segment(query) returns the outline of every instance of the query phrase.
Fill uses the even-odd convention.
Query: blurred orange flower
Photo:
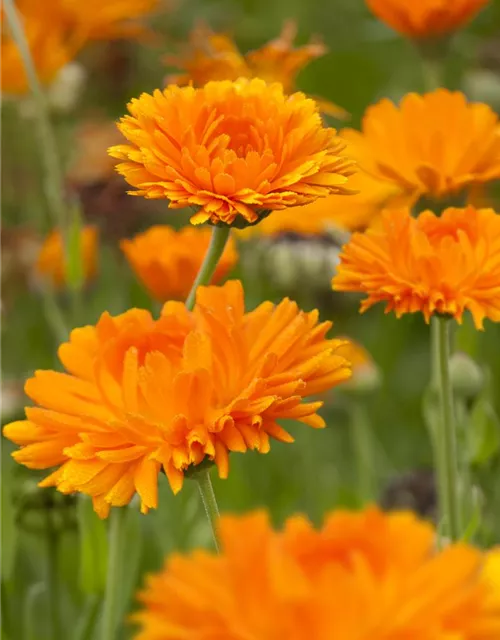
[[[229,452],[253,449],[265,454],[270,448],[270,437],[287,443],[294,440],[276,421],[280,419],[295,419],[317,429],[326,424],[316,413],[322,402],[303,402],[303,398],[329,389],[350,377],[349,362],[335,354],[342,341],[324,339],[332,323],[318,323],[318,311],[304,313],[287,298],[276,306],[268,302],[245,314],[243,290],[239,281],[230,281],[222,287],[199,287],[193,313],[178,301],[166,302],[160,318],[155,321],[147,311],[134,309],[114,318],[105,312],[97,324],[73,330],[69,341],[59,348],[59,356],[68,373],[40,370],[26,384],[25,391],[37,406],[26,408],[26,420],[5,426],[4,435],[22,447],[12,455],[18,462],[32,468],[58,467],[40,486],[55,486],[63,493],[81,492],[92,495],[96,512],[106,518],[110,507],[127,504],[137,490],[144,511],[157,506],[157,476],[162,466],[175,494],[182,488],[185,470],[207,459],[215,461],[221,478],[228,477]]]
[[[188,295],[210,244],[211,229],[187,227],[177,231],[168,226],[159,225],[151,227],[131,240],[122,240],[121,247],[138,278],[145,286],[153,297],[161,301],[172,299],[185,299]],[[230,238],[218,263],[212,280],[214,284],[226,276],[236,263],[237,255],[232,238]]]
[[[190,218],[193,225],[206,222],[243,225],[256,223],[271,210],[308,203],[332,193],[344,194],[350,192],[346,184],[353,171],[353,161],[341,155],[345,145],[336,135],[336,130],[323,127],[315,102],[300,94],[286,97],[280,84],[268,85],[262,79],[210,82],[201,88],[171,86],[163,91],[156,90],[153,95],[145,94],[128,104],[130,114],[120,120],[119,129],[131,144],[112,147],[109,153],[122,161],[116,168],[137,191],[131,193],[157,199],[170,199],[169,206],[173,208],[196,207],[198,211]]]
[[[66,285],[66,270],[65,251],[63,237],[61,231],[57,229],[49,234],[43,243],[39,252],[35,267],[38,274],[56,288],[60,288]],[[97,272],[98,253],[97,249],[98,241],[98,231],[96,227],[92,226],[86,226],[81,229],[80,244],[80,248],[84,280],[90,280]]]
[[[435,533],[432,527],[408,512],[386,514],[371,506],[360,513],[338,510],[329,514],[321,530],[316,530],[302,515],[289,518],[282,531],[273,531],[266,514],[261,512],[240,516],[223,516],[218,523],[223,551],[218,555],[199,549],[189,555],[172,554],[161,572],[148,577],[145,589],[138,596],[144,607],[133,616],[140,627],[135,640],[176,640],[180,638],[213,638],[219,640],[323,640],[387,640],[391,639],[438,640],[497,640],[500,636],[500,606],[492,600],[494,588],[480,573],[484,554],[470,545],[459,543],[450,545],[441,551],[435,551]]]
[[[386,301],[386,313],[394,310],[398,318],[406,313],[422,312],[427,323],[433,313],[451,315],[461,324],[463,311],[470,310],[477,328],[481,330],[484,317],[500,322],[500,216],[490,209],[478,209],[468,207],[464,209],[447,208],[440,218],[428,210],[413,219],[408,209],[384,212],[381,225],[362,234],[354,234],[340,255],[341,263],[331,283],[336,291],[355,291],[368,294],[361,306],[362,312],[378,302]]]
[[[489,0],[420,0],[416,1],[400,0],[366,0],[368,6],[378,18],[400,33],[414,39],[426,38],[440,36],[456,30],[471,20]]]
[[[399,107],[386,99],[367,109],[362,125],[362,131],[346,130],[340,133],[353,145],[349,150],[359,163],[360,167],[376,179],[389,182],[410,194],[442,197],[470,186],[500,178],[500,125],[498,117],[488,105],[479,103],[468,103],[463,93],[439,89],[433,92],[422,95],[411,93],[403,98]]]
[[[206,25],[200,25],[191,32],[190,42],[184,55],[166,57],[164,62],[185,71],[185,73],[167,75],[167,82],[180,85],[192,84],[198,87],[215,80],[236,80],[241,77],[250,78],[259,77],[268,82],[280,82],[283,86],[284,92],[288,94],[294,92],[297,74],[311,61],[328,53],[325,46],[320,40],[313,40],[306,45],[296,48],[293,45],[297,32],[295,21],[288,21],[284,24],[281,34],[261,48],[243,55],[229,36],[212,32]],[[322,112],[340,119],[346,119],[349,115],[344,109],[326,100],[316,99]]]

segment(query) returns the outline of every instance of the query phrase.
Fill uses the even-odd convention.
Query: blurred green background
[[[319,523],[326,510],[339,506],[358,506],[368,499],[416,506],[428,516],[434,509],[429,438],[421,408],[429,377],[428,329],[419,315],[398,320],[377,308],[360,317],[357,298],[330,292],[307,267],[295,282],[275,274],[269,251],[260,267],[261,279],[251,267],[252,255],[261,256],[256,242],[243,248],[246,258],[234,274],[244,280],[249,309],[263,300],[292,296],[306,309],[319,306],[323,319],[333,319],[335,334],[353,337],[366,347],[382,373],[382,385],[377,392],[353,395],[339,389],[325,399],[326,430],[316,431],[295,423],[289,427],[296,440],[294,445],[273,444],[270,454],[233,454],[228,481],[213,480],[221,511],[240,511],[266,506],[277,524],[296,511],[304,512]],[[80,59],[88,74],[75,108],[52,114],[64,163],[70,167],[75,149],[75,129],[88,118],[116,118],[123,114],[129,98],[162,85],[167,70],[160,57],[179,50],[196,22],[204,21],[215,30],[231,32],[243,53],[277,36],[286,18],[297,20],[299,45],[315,34],[322,38],[330,52],[312,63],[299,75],[298,88],[335,101],[353,114],[349,126],[358,126],[366,106],[385,96],[398,99],[407,92],[424,90],[419,58],[413,46],[370,15],[362,0],[175,0],[150,22],[158,37],[151,43],[100,43],[88,48]],[[50,640],[50,614],[55,596],[65,638],[92,638],[104,587],[106,556],[105,524],[95,517],[87,500],[36,488],[38,474],[17,466],[9,457],[14,446],[2,439],[2,638],[8,640]],[[18,263],[25,240],[46,233],[52,225],[43,194],[38,141],[29,107],[6,101],[2,110],[2,209],[3,213],[2,338],[2,423],[22,416],[22,383],[35,369],[58,367],[56,356],[57,341],[44,313],[44,303],[36,285]],[[85,290],[85,302],[78,324],[94,323],[105,309],[116,314],[132,306],[155,308],[131,273],[118,248],[118,240],[159,220],[178,226],[187,222],[185,214],[168,210],[163,203],[152,207],[120,193],[106,209],[106,219],[99,217],[99,202],[91,186],[79,192],[85,213],[105,229],[101,240],[99,277]],[[133,593],[145,572],[160,568],[166,552],[210,544],[210,536],[195,484],[188,480],[180,495],[174,498],[164,477],[160,477],[160,509],[141,517],[135,504],[129,509],[127,550],[123,570],[122,617],[133,605]],[[485,544],[500,542],[500,528],[494,519],[500,507],[499,448],[500,328],[487,321],[486,332],[474,337],[476,359],[489,377],[489,390],[474,403],[474,417],[463,446],[470,447],[475,481],[482,496],[481,526],[475,540]],[[488,101],[496,110],[500,105],[500,2],[491,2],[475,21],[455,37],[446,65],[445,84],[450,88],[462,88],[471,99]],[[360,477],[353,421],[365,420],[374,472],[368,492],[360,490]],[[494,186],[487,195],[493,206],[499,203]],[[59,304],[69,314],[69,302],[62,293]],[[121,637],[130,637],[130,625],[124,624]]]

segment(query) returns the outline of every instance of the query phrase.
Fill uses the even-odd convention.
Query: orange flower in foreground
[[[439,89],[433,92],[422,95],[412,93],[405,96],[398,107],[386,98],[368,109],[363,119],[362,131],[346,130],[341,133],[352,145],[349,150],[359,163],[360,167],[375,178],[392,184],[408,193],[416,196],[423,195],[439,198],[458,191],[466,187],[500,178],[500,125],[498,117],[488,105],[479,103],[468,103],[463,93]]]
[[[295,91],[296,78],[301,69],[314,59],[321,57],[328,51],[321,41],[313,40],[306,45],[296,48],[292,47],[298,30],[294,21],[286,21],[279,37],[260,48],[244,55],[240,52],[231,38],[224,34],[214,33],[204,25],[200,25],[192,31],[189,45],[184,56],[166,56],[165,62],[186,71],[181,74],[169,74],[166,82],[181,85],[193,84],[198,87],[215,80],[236,80],[241,77],[250,78],[259,77],[268,82],[280,82],[283,86],[284,92],[288,94]],[[326,100],[317,99],[321,110],[325,113],[341,119],[347,118],[348,114],[344,109]]]
[[[128,105],[131,115],[123,117],[118,127],[131,144],[112,147],[109,154],[123,161],[116,169],[138,190],[132,193],[150,198],[169,198],[171,208],[195,207],[199,210],[191,218],[192,223],[256,223],[271,210],[308,203],[331,193],[349,193],[346,183],[353,170],[353,161],[340,155],[346,145],[336,135],[336,130],[323,127],[315,102],[299,93],[286,98],[280,84],[268,85],[261,79],[211,82],[201,88],[169,86],[166,90],[143,95]]]
[[[187,227],[177,231],[170,227],[158,225],[152,227],[130,240],[122,240],[121,247],[137,276],[153,297],[161,301],[172,299],[185,299],[188,295],[210,244],[211,229]],[[232,238],[230,238],[217,265],[212,282],[216,283],[226,276],[236,263],[237,255]]]
[[[97,324],[73,330],[69,342],[60,347],[59,356],[68,373],[40,370],[26,384],[25,391],[37,406],[26,409],[26,420],[5,426],[4,435],[23,447],[12,455],[19,462],[32,468],[58,467],[40,486],[55,486],[64,493],[79,491],[93,496],[95,510],[104,518],[111,507],[127,504],[137,490],[144,512],[157,505],[157,477],[162,466],[174,492],[181,490],[186,469],[207,459],[215,461],[221,478],[228,477],[229,452],[244,452],[251,448],[265,454],[270,449],[270,437],[287,443],[294,440],[276,421],[280,419],[295,419],[317,429],[325,423],[316,413],[322,402],[303,402],[303,398],[329,389],[350,377],[348,362],[335,354],[342,341],[324,339],[332,323],[318,323],[318,311],[303,313],[287,298],[276,306],[267,301],[253,311],[245,313],[242,287],[238,281],[230,281],[222,287],[199,287],[195,309],[190,313],[181,302],[167,301],[157,321],[147,311],[134,309],[114,318],[105,312]]]
[[[144,608],[133,616],[140,627],[135,640],[180,640],[186,638],[229,640],[430,640],[497,640],[500,636],[500,606],[493,601],[494,587],[480,575],[484,554],[471,546],[460,543],[450,545],[440,552],[435,550],[435,532],[431,526],[407,512],[385,514],[376,508],[368,508],[362,512],[335,511],[328,515],[321,529],[317,531],[302,515],[290,518],[281,532],[273,530],[264,512],[241,516],[223,516],[218,523],[223,550],[219,556],[200,549],[189,555],[175,554],[168,559],[162,572],[148,577],[145,589],[138,596]]]
[[[59,230],[54,230],[47,237],[41,247],[35,267],[36,270],[41,277],[49,281],[54,287],[58,288],[63,287],[66,283],[66,272],[65,249],[62,235]],[[81,229],[80,244],[80,250],[81,254],[83,275],[85,280],[88,280],[95,276],[97,269],[98,253],[97,249],[98,241],[98,232],[96,227],[90,226],[86,226]]]
[[[386,211],[383,216],[382,224],[364,234],[354,234],[349,243],[344,246],[340,257],[341,263],[332,282],[336,291],[357,291],[369,295],[361,304],[361,312],[378,302],[387,302],[386,312],[394,310],[398,318],[405,313],[422,312],[427,322],[433,313],[448,314],[461,323],[464,311],[469,310],[478,329],[482,328],[483,319],[487,317],[494,321],[500,321],[500,216],[490,209],[477,209],[469,207],[465,209],[446,209],[440,218],[428,210],[415,219],[408,210]]]
[[[481,8],[487,4],[488,0],[366,0],[368,6],[378,18],[400,33],[414,39],[426,38],[443,35],[458,29],[469,21],[478,13]]]

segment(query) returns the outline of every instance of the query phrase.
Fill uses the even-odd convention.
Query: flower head
[[[215,80],[236,80],[242,76],[249,79],[259,77],[270,83],[280,81],[286,94],[295,92],[296,76],[309,62],[324,55],[328,51],[322,42],[314,40],[303,46],[294,49],[293,45],[297,30],[294,21],[287,21],[279,36],[259,49],[243,54],[239,51],[232,39],[226,35],[212,32],[207,26],[201,25],[192,31],[190,44],[185,54],[180,56],[168,56],[165,60],[168,64],[182,69],[185,73],[167,75],[167,82],[180,85],[192,84],[198,87]],[[322,111],[335,117],[345,119],[348,115],[345,110],[330,102],[319,99],[318,102]]]
[[[368,6],[376,16],[386,23],[396,31],[413,39],[418,39],[441,36],[458,29],[474,17],[482,7],[487,4],[488,0],[419,0],[415,2],[409,2],[405,0],[366,0]]]
[[[315,102],[300,94],[286,97],[280,84],[269,85],[259,79],[211,82],[200,88],[171,86],[152,95],[146,94],[128,104],[130,115],[123,117],[118,126],[130,144],[112,147],[109,154],[123,161],[117,168],[131,185],[138,189],[132,193],[148,198],[169,199],[171,208],[194,207],[198,209],[191,219],[192,223],[255,223],[271,210],[308,203],[331,193],[349,193],[346,183],[353,170],[353,161],[340,155],[345,145],[336,135],[336,130],[323,127]]]
[[[219,556],[199,550],[189,555],[172,555],[160,573],[148,577],[145,588],[139,596],[144,608],[133,616],[140,627],[135,640],[178,640],[182,638],[213,638],[219,640],[355,640],[381,640],[411,638],[417,640],[496,640],[500,635],[500,605],[494,601],[494,586],[480,574],[484,554],[471,546],[458,543],[436,552],[434,528],[406,511],[387,515],[375,508],[368,508],[362,512],[335,511],[328,515],[321,529],[316,531],[304,517],[290,517],[282,531],[273,531],[265,512],[241,516],[223,516],[218,523],[223,550]]]
[[[468,103],[463,93],[439,89],[433,92],[422,95],[411,93],[403,98],[399,107],[386,99],[368,108],[363,119],[362,131],[346,130],[341,133],[353,146],[352,154],[356,157],[361,168],[378,180],[389,182],[408,193],[416,196],[427,195],[437,199],[467,187],[500,178],[500,125],[498,117],[487,104]]]
[[[357,393],[365,393],[373,391],[379,388],[381,383],[381,374],[379,369],[368,351],[359,343],[349,338],[345,338],[345,344],[340,349],[340,353],[351,363],[352,371],[352,376],[348,382],[344,386],[344,390]]]
[[[482,328],[483,319],[487,317],[494,321],[500,321],[500,216],[490,209],[477,209],[470,207],[464,209],[446,209],[440,218],[428,210],[415,219],[408,210],[385,211],[381,225],[362,234],[354,234],[341,253],[341,263],[332,282],[336,291],[357,291],[368,295],[361,307],[362,312],[374,304],[383,301],[387,303],[386,312],[394,310],[397,316],[418,311],[422,312],[427,322],[434,313],[451,315],[460,323],[464,312],[469,310],[477,328]]]
[[[287,298],[276,306],[267,301],[251,312],[245,312],[242,287],[238,281],[230,281],[222,287],[199,287],[194,312],[189,312],[181,302],[167,301],[157,321],[147,311],[134,309],[114,318],[105,312],[97,324],[73,330],[69,341],[60,347],[59,356],[68,373],[38,371],[26,384],[25,391],[37,406],[26,409],[26,420],[6,425],[4,434],[22,447],[13,454],[17,461],[32,468],[58,467],[40,486],[55,486],[64,493],[79,491],[91,495],[98,515],[106,516],[111,505],[119,506],[128,503],[136,491],[141,498],[143,512],[157,505],[157,476],[162,467],[174,492],[181,490],[186,469],[207,459],[216,462],[220,477],[228,477],[229,452],[244,452],[251,448],[266,454],[270,447],[270,438],[292,443],[292,437],[276,422],[280,419],[295,419],[317,429],[325,425],[317,413],[322,402],[304,402],[303,398],[331,388],[350,376],[349,362],[335,354],[342,341],[324,338],[332,323],[318,323],[318,311],[303,313]]]
[[[64,240],[61,231],[57,229],[49,234],[43,243],[40,250],[35,267],[37,273],[44,279],[56,288],[62,288],[66,283],[66,266]],[[95,276],[97,269],[97,255],[98,233],[97,228],[93,226],[86,226],[82,228],[80,236],[80,253],[84,280],[88,280]]]
[[[131,240],[122,240],[121,247],[134,271],[153,297],[161,301],[172,299],[185,299],[188,295],[210,244],[211,232],[208,228],[199,228],[187,227],[177,231],[167,225],[151,227]],[[216,283],[227,275],[237,261],[237,253],[231,237],[216,267],[212,283]]]

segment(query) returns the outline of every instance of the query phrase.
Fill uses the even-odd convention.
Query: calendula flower
[[[192,31],[189,44],[184,55],[166,57],[165,62],[184,71],[180,74],[169,74],[166,82],[181,85],[192,84],[199,87],[210,81],[219,80],[236,80],[241,77],[250,78],[258,77],[270,82],[280,82],[283,86],[284,92],[288,94],[295,91],[297,73],[311,61],[324,55],[328,51],[320,40],[312,40],[307,44],[297,48],[293,46],[297,31],[295,21],[287,21],[278,37],[259,49],[242,54],[231,38],[224,34],[212,32],[206,25],[200,25]],[[344,109],[326,100],[317,99],[322,112],[341,119],[347,118],[348,114]]]
[[[131,193],[157,199],[169,199],[170,208],[194,207],[198,210],[191,218],[192,223],[254,224],[271,210],[308,203],[331,193],[350,193],[346,183],[353,172],[353,161],[341,155],[345,145],[336,135],[336,130],[323,127],[315,102],[300,94],[286,97],[280,84],[267,85],[262,79],[242,80],[210,82],[201,88],[171,86],[131,101],[128,106],[131,115],[123,117],[117,126],[131,144],[112,147],[108,153],[123,161],[116,168],[137,191]]]
[[[381,375],[379,369],[368,351],[358,342],[346,337],[344,345],[340,349],[341,354],[351,363],[352,371],[352,376],[348,382],[344,385],[344,390],[359,393],[364,393],[373,391],[379,388],[381,383]]]
[[[206,460],[214,460],[221,478],[228,477],[229,452],[253,449],[265,454],[270,449],[270,437],[288,443],[294,439],[276,422],[280,419],[295,419],[317,429],[325,424],[317,412],[322,402],[303,402],[304,397],[330,389],[350,376],[349,362],[335,354],[342,341],[324,338],[332,323],[318,323],[318,311],[304,313],[287,298],[276,306],[266,301],[252,312],[245,312],[242,286],[238,281],[230,281],[222,287],[199,287],[194,311],[190,313],[182,302],[167,301],[157,321],[145,310],[133,309],[115,318],[104,312],[97,324],[73,330],[69,341],[60,347],[59,356],[68,373],[38,371],[26,384],[25,391],[37,406],[26,408],[26,420],[5,426],[4,435],[22,447],[12,455],[20,463],[35,469],[58,467],[40,486],[56,486],[63,494],[78,491],[91,495],[98,515],[105,518],[111,505],[120,506],[128,503],[136,491],[140,495],[143,513],[157,505],[157,477],[162,467],[174,492],[181,490],[186,470]]]
[[[376,16],[396,31],[412,39],[422,39],[445,35],[458,29],[469,22],[489,0],[419,0],[415,2],[409,2],[405,0],[366,0],[367,5]]]
[[[361,512],[335,511],[327,515],[324,525],[318,531],[303,516],[294,516],[287,521],[282,531],[274,531],[264,511],[242,516],[223,516],[218,523],[222,548],[220,556],[200,549],[188,555],[175,554],[168,559],[162,572],[147,577],[146,586],[139,596],[144,608],[133,616],[140,628],[135,640],[179,640],[183,638],[213,638],[219,640],[381,640],[411,638],[417,640],[496,640],[500,635],[500,606],[493,601],[494,587],[480,573],[485,554],[468,544],[456,543],[436,552],[434,528],[407,512],[386,514],[372,507]]]
[[[433,92],[422,95],[412,93],[405,96],[398,107],[386,98],[368,109],[362,121],[362,131],[346,130],[341,133],[353,145],[352,153],[358,161],[361,168],[378,180],[388,182],[416,197],[423,195],[438,199],[468,187],[500,178],[500,125],[498,117],[487,104],[468,102],[462,93],[439,89]]]
[[[452,316],[461,324],[463,314],[467,309],[471,313],[477,328],[482,329],[484,317],[500,322],[500,216],[490,209],[476,209],[470,206],[464,209],[449,208],[439,217],[428,210],[415,219],[408,209],[384,212],[381,225],[362,234],[354,234],[348,244],[344,246],[340,257],[341,263],[332,282],[334,290],[366,293],[368,297],[361,303],[362,312],[378,302],[387,302],[386,312],[394,310],[398,318],[406,313],[422,312],[427,322],[434,313]]]
[[[157,225],[138,235],[133,240],[123,240],[120,245],[136,275],[153,297],[161,301],[172,299],[185,299],[188,295],[210,244],[211,229],[187,227],[177,231],[166,225]],[[237,252],[230,237],[228,242],[215,270],[212,282],[216,283],[226,276],[234,266],[237,260]]]
[[[59,229],[55,229],[46,238],[42,245],[36,262],[35,269],[38,275],[44,280],[48,281],[53,287],[58,288],[65,286],[67,282],[66,269],[66,256],[63,235]],[[81,229],[80,238],[80,254],[82,262],[82,267],[84,279],[88,280],[95,276],[97,270],[98,254],[98,232],[96,227],[92,226],[85,226]]]

